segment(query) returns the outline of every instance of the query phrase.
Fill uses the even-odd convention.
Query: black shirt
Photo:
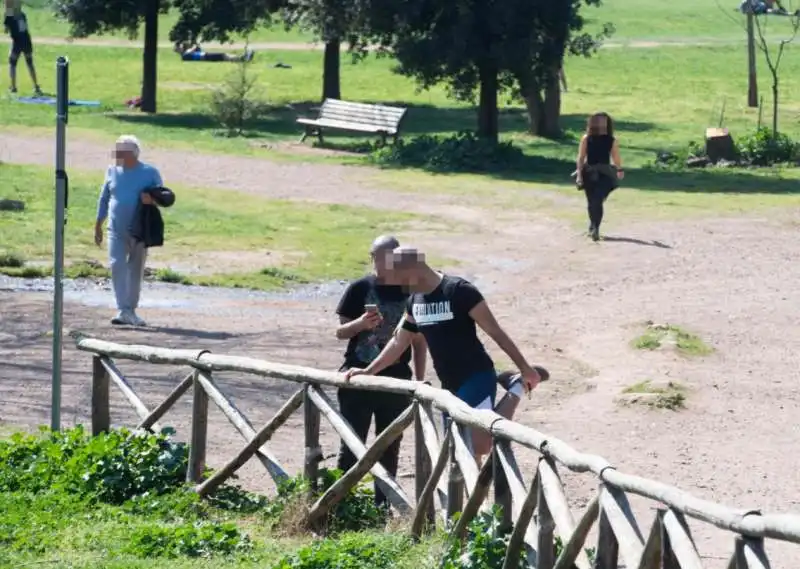
[[[392,337],[403,316],[408,296],[400,286],[380,284],[375,275],[369,275],[350,283],[344,293],[337,308],[337,314],[349,319],[358,319],[365,311],[363,307],[367,304],[376,304],[380,313],[383,317],[383,323],[374,329],[362,332],[350,339],[347,346],[344,365],[342,370],[350,368],[365,368],[378,356]],[[412,371],[409,364],[411,357],[410,347],[396,363],[381,371],[378,375],[407,379],[412,378]]]
[[[610,156],[614,141],[614,136],[607,135],[589,135],[587,138],[587,150],[586,163],[589,165],[604,164],[610,164]]]
[[[407,309],[418,329],[425,337],[434,367],[443,387],[452,392],[457,391],[461,384],[475,374],[494,370],[494,363],[477,336],[476,323],[468,314],[474,307],[484,300],[482,295],[474,285],[461,278],[443,274],[442,282],[429,294],[414,293],[409,297]]]

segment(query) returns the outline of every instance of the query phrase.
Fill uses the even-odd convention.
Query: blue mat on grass
[[[42,104],[55,105],[57,101],[56,97],[44,96],[39,97],[33,96],[29,97],[19,97],[15,100],[19,102],[29,104]],[[98,107],[102,104],[98,101],[78,100],[69,100],[69,106]]]

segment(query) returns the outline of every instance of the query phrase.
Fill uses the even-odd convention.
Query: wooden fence
[[[511,569],[524,549],[531,566],[540,569],[590,569],[592,565],[584,549],[594,523],[598,524],[594,569],[701,569],[702,563],[685,520],[687,516],[732,532],[733,551],[726,569],[766,569],[770,566],[764,548],[764,537],[800,544],[800,515],[763,515],[757,511],[738,511],[693,496],[675,487],[621,472],[600,456],[582,453],[559,440],[501,417],[489,410],[473,410],[451,394],[424,383],[361,375],[346,383],[340,374],[244,357],[211,354],[207,351],[174,350],[138,345],[125,345],[84,337],[76,337],[77,349],[93,353],[92,404],[92,432],[97,434],[110,428],[109,388],[112,383],[122,391],[141,419],[137,427],[158,431],[158,421],[183,394],[192,390],[193,404],[188,480],[201,496],[211,493],[255,455],[276,483],[289,476],[265,444],[296,410],[304,408],[304,476],[315,482],[323,455],[319,442],[321,416],[325,418],[357,458],[357,463],[308,508],[308,523],[317,524],[369,471],[395,508],[411,517],[411,533],[417,538],[436,524],[437,510],[445,521],[462,512],[450,531],[454,536],[464,538],[469,522],[485,507],[491,487],[494,491],[494,503],[503,506],[504,522],[511,531],[504,569]],[[355,388],[410,395],[412,404],[366,448],[320,386]],[[240,372],[295,382],[299,388],[265,425],[256,430],[214,381],[213,372]],[[190,371],[165,400],[150,412],[114,363],[113,359],[188,366]],[[247,442],[236,457],[204,480],[209,400],[214,402]],[[410,498],[378,461],[384,450],[413,422],[415,431],[415,500]],[[599,490],[577,520],[573,517],[558,472],[559,466],[578,473],[592,473],[599,478]],[[464,430],[467,426],[492,434],[494,450],[480,467],[471,454]],[[627,494],[642,496],[657,503],[657,515],[644,536],[629,505]],[[512,442],[535,450],[541,455],[533,479],[526,482],[516,463]],[[442,437],[438,434],[432,411],[435,406],[452,417]],[[560,537],[563,547],[556,558],[555,537]]]

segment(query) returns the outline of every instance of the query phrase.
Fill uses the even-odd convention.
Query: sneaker
[[[10,87],[9,89],[9,93],[12,94],[16,94],[17,92],[17,88],[13,87]]]
[[[133,311],[131,311],[130,316],[132,325],[138,327],[146,327],[147,325],[146,321],[141,318]]]
[[[130,325],[134,323],[129,312],[124,310],[118,312],[116,316],[111,319],[111,325]]]
[[[594,242],[598,242],[600,239],[599,229],[597,228],[592,228],[591,235],[591,237]]]
[[[38,86],[36,86],[34,90],[34,93],[36,97],[42,97],[43,95],[43,93],[40,87]]]

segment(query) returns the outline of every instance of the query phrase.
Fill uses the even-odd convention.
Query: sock
[[[521,381],[516,381],[509,387],[508,393],[514,394],[517,398],[521,398],[524,391],[524,389]]]

